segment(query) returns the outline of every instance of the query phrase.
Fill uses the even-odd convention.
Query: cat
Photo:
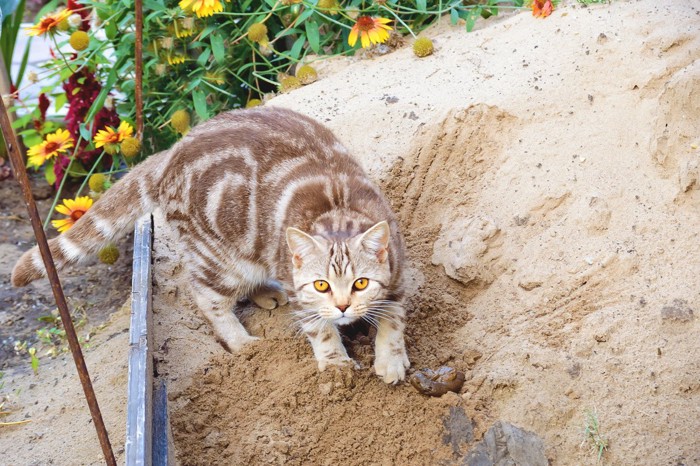
[[[48,242],[57,268],[80,261],[129,230],[136,219],[159,208],[176,231],[184,248],[184,259],[194,301],[215,330],[216,336],[231,352],[258,338],[250,336],[231,310],[237,301],[245,297],[268,310],[288,303],[286,289],[292,290],[300,310],[295,311],[301,330],[306,334],[321,372],[329,365],[352,365],[337,328],[363,319],[376,328],[374,371],[387,383],[394,384],[404,379],[409,365],[404,339],[405,318],[403,272],[405,245],[390,204],[330,130],[309,117],[287,109],[266,107],[226,112],[196,126],[170,149],[150,156],[112,186],[69,230]],[[36,246],[20,257],[12,272],[12,285],[20,287],[46,275]]]

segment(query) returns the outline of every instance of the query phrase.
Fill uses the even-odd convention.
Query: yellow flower
[[[418,37],[414,42],[412,47],[415,55],[421,58],[428,56],[432,54],[434,50],[434,48],[432,40],[426,37]]]
[[[49,134],[43,142],[30,148],[27,153],[29,166],[38,167],[42,165],[48,160],[61,153],[63,153],[74,146],[74,142],[68,130],[58,129],[55,133]]]
[[[194,12],[199,18],[211,16],[215,13],[223,12],[223,3],[219,0],[180,0],[179,5],[182,10]]]
[[[140,141],[133,137],[126,137],[122,143],[121,148],[122,153],[127,159],[135,156],[139,153],[141,148]]]
[[[262,105],[262,101],[260,99],[256,99],[254,98],[252,99],[251,99],[246,103],[245,108],[251,108]]]
[[[350,46],[354,46],[357,41],[358,35],[360,36],[362,48],[367,48],[372,44],[385,42],[390,37],[388,32],[393,29],[387,25],[391,20],[379,17],[375,18],[368,16],[361,16],[357,18],[355,25],[352,28],[348,38],[348,42]]]
[[[83,31],[79,30],[72,33],[70,37],[69,42],[72,48],[77,51],[83,51],[88,47],[90,39],[88,34]]]
[[[176,131],[184,135],[189,131],[190,127],[190,115],[186,110],[180,109],[173,113],[171,117],[171,124]]]
[[[56,206],[55,210],[60,213],[69,216],[64,219],[54,220],[51,222],[54,228],[56,228],[61,233],[71,228],[88,210],[93,205],[93,201],[88,195],[74,199],[64,199],[62,204]]]
[[[267,38],[267,33],[268,31],[266,25],[263,23],[254,23],[249,26],[248,31],[248,37],[251,41],[256,42],[261,42]]]
[[[168,63],[171,65],[176,65],[181,64],[185,62],[185,57],[182,55],[177,54],[175,55],[169,55],[167,58]]]
[[[96,148],[104,147],[104,150],[108,153],[113,155],[117,152],[118,146],[124,139],[133,136],[133,128],[127,121],[122,121],[116,130],[109,126],[102,130],[98,131],[93,140]]]
[[[45,15],[38,23],[25,29],[26,34],[30,36],[37,36],[55,32],[58,28],[59,23],[67,19],[71,15],[71,11],[64,8],[63,10]]]

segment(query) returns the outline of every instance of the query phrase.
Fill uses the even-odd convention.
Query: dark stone
[[[473,424],[466,414],[463,408],[459,407],[450,407],[449,414],[443,419],[443,423],[446,432],[443,436],[443,443],[446,445],[451,445],[454,455],[461,455],[460,444],[465,444],[473,441]]]
[[[498,421],[485,433],[482,441],[467,454],[462,464],[466,466],[548,466],[548,461],[544,452],[544,443],[536,434],[526,431],[506,422]]]
[[[675,299],[672,305],[664,306],[661,311],[661,316],[663,321],[672,321],[686,323],[692,321],[694,317],[694,311],[688,305],[687,301],[680,299]]]

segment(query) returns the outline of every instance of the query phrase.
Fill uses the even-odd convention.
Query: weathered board
[[[151,259],[153,228],[152,216],[148,214],[137,221],[135,227],[130,332],[129,349],[126,442],[125,447],[125,462],[127,466],[152,465],[153,385],[153,373],[151,319]]]

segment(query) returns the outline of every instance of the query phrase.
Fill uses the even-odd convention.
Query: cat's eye
[[[369,281],[367,278],[360,278],[355,281],[353,285],[354,290],[359,290],[357,291],[363,290],[368,287]]]
[[[328,291],[329,291],[330,287],[329,283],[326,281],[322,280],[318,280],[313,282],[315,290],[324,293]]]

